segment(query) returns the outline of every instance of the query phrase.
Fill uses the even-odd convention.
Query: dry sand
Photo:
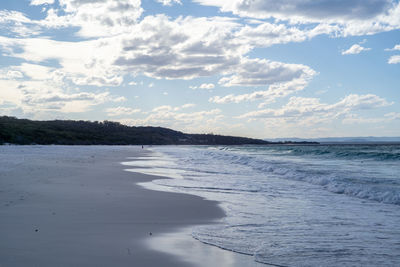
[[[137,147],[111,147],[9,146],[0,147],[0,266],[130,266],[206,266],[199,255],[210,253],[208,260],[218,266],[244,266],[242,256],[203,244],[191,238],[187,230],[190,225],[210,223],[223,216],[223,212],[216,203],[191,195],[152,191],[140,187],[135,183],[149,181],[158,177],[124,171],[120,163],[128,157],[145,156],[150,153]]]

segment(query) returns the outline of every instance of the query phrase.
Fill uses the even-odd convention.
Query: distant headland
[[[212,134],[189,134],[167,128],[144,126],[139,127],[122,125],[118,122],[106,121],[100,122],[65,120],[37,121],[5,116],[0,116],[0,144],[13,144],[26,145],[33,144],[48,145],[52,144],[61,145],[241,145],[252,144],[256,145],[271,144],[317,144],[317,142],[270,142],[265,140],[242,137],[216,135]]]

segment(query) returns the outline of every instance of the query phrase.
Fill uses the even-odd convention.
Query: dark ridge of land
[[[284,138],[264,139],[265,141],[274,142],[293,142],[297,143],[304,142],[317,142],[324,145],[329,144],[336,145],[353,145],[357,144],[364,145],[385,144],[389,145],[394,144],[400,144],[400,137],[386,137],[368,136],[363,137],[336,137],[314,138],[307,139],[303,138]]]
[[[106,121],[98,122],[65,120],[37,121],[25,119],[18,119],[14,117],[0,116],[0,144],[18,144],[22,145],[35,144],[48,145],[52,144],[63,145],[233,145],[256,144],[272,144],[272,142],[256,139],[242,137],[226,136],[210,134],[188,134],[166,128],[158,127],[135,127],[123,125],[117,122]]]

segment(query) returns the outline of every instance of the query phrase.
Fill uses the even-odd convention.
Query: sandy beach
[[[204,244],[190,237],[190,226],[200,224],[211,223],[225,215],[218,206],[216,202],[208,201],[196,196],[147,190],[135,184],[161,177],[158,177],[124,171],[120,163],[128,157],[146,156],[149,152],[138,147],[113,147],[3,146],[1,150],[0,193],[0,266],[202,266],[206,263],[218,266],[240,266],[247,257]],[[208,260],[202,262],[201,257]]]

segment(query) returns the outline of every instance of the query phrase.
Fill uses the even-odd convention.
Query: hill
[[[47,145],[51,144],[64,145],[173,145],[177,144],[184,145],[232,145],[255,144],[269,144],[271,143],[263,140],[241,137],[225,136],[209,134],[188,134],[166,128],[158,127],[135,127],[123,125],[117,122],[105,121],[99,122],[64,120],[42,121],[36,121],[25,119],[18,119],[14,117],[2,116],[0,119],[0,144],[8,143],[25,145],[28,144],[38,144]]]

